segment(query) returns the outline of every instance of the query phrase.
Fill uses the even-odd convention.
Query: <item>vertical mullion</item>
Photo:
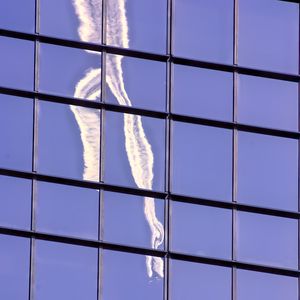
[[[300,212],[300,140],[298,137],[298,212]],[[298,55],[298,75],[300,72],[300,5],[298,5]],[[300,270],[300,221],[298,217],[298,266],[298,270]],[[300,131],[300,84],[298,80],[298,131]],[[298,299],[300,300],[300,278],[298,275]]]

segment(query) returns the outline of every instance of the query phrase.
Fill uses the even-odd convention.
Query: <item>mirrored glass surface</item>
[[[231,64],[233,56],[233,0],[174,0],[174,27],[173,38],[174,52],[176,56],[191,58],[200,60],[217,62]]]
[[[166,103],[166,64],[162,62],[134,58],[121,56],[120,55],[106,54],[106,101],[110,103],[128,106],[132,106],[154,110],[165,111]]]
[[[20,39],[10,38],[4,36],[0,36],[0,50],[1,54],[0,59],[0,80],[1,86],[5,87],[22,89],[27,90],[33,90],[34,80],[34,42]]]
[[[0,167],[31,171],[32,167],[32,155],[33,133],[33,106],[32,99],[23,98],[19,97],[0,94],[0,127],[4,129],[0,131],[0,139],[1,143],[0,152]]]
[[[178,300],[187,299],[194,300],[198,299],[215,300],[215,299],[222,300],[231,300],[231,269],[224,267],[203,264],[176,260],[171,260],[170,285],[171,300]]]
[[[90,100],[99,100],[101,83],[101,53],[80,49],[47,44],[40,44],[39,79],[39,91],[54,94]]]
[[[29,230],[31,222],[31,193],[32,185],[31,180],[0,175],[0,226],[13,227],[18,228],[25,229]]]
[[[227,259],[231,259],[232,230],[231,219],[232,210],[226,209],[222,209],[211,207],[172,201],[171,210],[171,248],[176,252],[182,252],[200,256],[215,257]]]
[[[173,97],[172,108],[175,113],[189,115],[206,118],[230,121],[232,120],[233,108],[233,77],[232,73],[193,67],[180,65],[174,65],[174,71],[173,80],[174,84],[173,91]]]
[[[10,235],[0,235],[0,266],[1,264],[0,273],[0,299],[8,299],[19,300],[28,299],[29,295],[29,285],[30,245],[30,240],[25,238],[9,236]]]
[[[172,188],[174,193],[183,194],[194,196],[220,200],[231,201],[232,193],[232,174],[232,134],[231,130],[180,122],[173,122],[173,184]]]
[[[70,236],[76,236],[84,238],[98,239],[99,191],[97,190],[44,182],[37,182],[37,197],[35,210],[36,216],[36,229],[39,231]]]
[[[290,210],[298,210],[297,200],[298,194],[298,141],[293,139],[243,132],[239,132],[238,137],[238,201],[248,204]]]
[[[274,274],[263,273],[251,271],[241,270],[237,270],[237,299],[242,300],[264,300],[268,299],[277,300],[298,300],[298,279],[296,278],[286,276],[282,276]]]
[[[100,110],[76,106],[54,103],[43,101],[38,101],[38,162],[37,167],[39,172],[54,175],[65,177],[71,177],[79,179],[98,181],[99,177],[100,135]]]
[[[298,83],[267,78],[243,75],[239,75],[238,86],[238,120],[239,122],[258,126],[276,128],[285,130],[298,131]]]
[[[105,154],[104,177],[105,182],[121,185],[136,187],[144,189],[164,190],[165,162],[165,120],[129,114],[125,114],[105,111]]]
[[[249,67],[269,70],[287,73],[298,73],[298,62],[299,58],[298,54],[299,40],[299,4],[288,1],[262,0],[240,0],[238,5],[239,9],[238,32],[238,60],[240,65],[244,65]]]
[[[154,0],[150,1],[144,0],[132,0],[128,1],[122,0],[107,0],[106,3],[107,16],[106,37],[106,41],[108,45],[116,46],[124,48],[128,48],[150,52],[165,53],[166,51],[167,39],[167,0]]]
[[[272,265],[282,267],[297,269],[298,261],[298,224],[297,220],[278,217],[244,212],[238,212],[237,217],[237,256],[239,260],[252,262],[267,265]]]

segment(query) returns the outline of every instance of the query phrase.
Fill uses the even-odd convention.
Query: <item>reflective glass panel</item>
[[[107,0],[107,17],[106,40],[108,45],[134,49],[151,52],[165,53],[166,51],[167,40],[166,36],[167,28],[167,0],[154,0],[150,1],[144,0],[132,0],[128,1],[122,0]]]
[[[97,300],[97,249],[80,246],[38,240],[36,241],[35,258],[35,277],[33,289],[34,289],[35,300],[51,300],[55,299],[59,300],[74,299],[82,299]]]
[[[233,0],[174,0],[174,51],[176,56],[186,57],[200,60],[218,62],[231,64],[233,56]]]
[[[171,300],[180,300],[184,299],[195,300],[203,299],[210,300],[231,300],[231,269],[223,267],[176,260],[172,260],[171,265],[170,286]]]
[[[165,126],[164,120],[129,114],[124,114],[106,111],[105,114],[106,121],[105,130],[105,155],[104,178],[106,182],[122,185],[137,187],[145,189],[164,190],[165,160]]]
[[[134,106],[148,109],[164,111],[166,106],[166,63],[143,59],[139,59],[117,55],[107,54],[106,59],[106,101],[115,104],[130,106]]]
[[[243,75],[239,75],[238,88],[238,121],[242,123],[251,124],[264,127],[278,128],[280,129],[297,131],[298,127],[298,83],[267,78]]]
[[[173,192],[188,195],[221,200],[231,201],[232,193],[231,183],[232,181],[231,175],[232,169],[232,133],[230,130],[179,122],[173,122]]]
[[[6,226],[20,228],[29,230],[31,222],[31,180],[25,179],[6,176],[0,176],[0,226]]]
[[[10,300],[21,300],[28,299],[29,295],[29,280],[30,248],[30,240],[25,238],[15,237],[7,235],[0,235],[0,266],[1,264],[0,273],[0,298]]]
[[[265,0],[240,0],[238,5],[239,9],[238,50],[238,58],[239,64],[255,68],[270,70],[288,73],[298,73],[299,21],[299,4],[287,1]]]
[[[227,259],[231,259],[232,230],[231,219],[232,210],[226,209],[222,209],[211,207],[184,203],[173,201],[171,208],[172,211],[171,216],[171,247],[176,252],[184,252],[200,256],[217,257]]]
[[[79,179],[98,181],[99,177],[100,135],[100,111],[95,109],[54,103],[43,101],[39,101],[38,106],[39,111],[38,126],[38,171],[43,173],[65,177],[71,177]]]
[[[202,117],[207,118],[231,121],[233,112],[233,77],[232,73],[193,67],[180,65],[174,65],[174,84],[172,108],[175,113]]]
[[[297,200],[298,194],[298,141],[293,139],[243,132],[239,132],[238,139],[238,201],[249,204],[289,210],[298,210]]]
[[[39,85],[39,91],[49,93],[71,97],[87,99],[88,100],[99,100],[100,94],[101,70],[101,53],[74,48],[60,46],[48,44],[40,44]]]
[[[0,131],[0,138],[1,142],[0,153],[0,167],[31,171],[32,167],[32,154],[33,132],[33,106],[32,99],[27,99],[8,95],[0,94],[0,127],[4,129]]]
[[[237,256],[239,260],[284,267],[297,269],[298,260],[298,224],[297,220],[278,217],[244,212],[238,212],[237,223]]]
[[[34,43],[30,41],[0,36],[0,50],[1,54],[0,59],[0,80],[1,86],[28,90],[33,90],[34,80]]]
[[[38,182],[37,186],[36,215],[36,229],[39,231],[70,236],[78,236],[84,238],[98,239],[98,216],[99,210],[98,206],[99,200],[99,191],[91,189],[77,187],[43,182]]]

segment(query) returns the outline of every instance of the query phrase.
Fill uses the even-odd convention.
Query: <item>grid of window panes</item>
[[[243,300],[299,300],[299,78],[299,3],[295,1],[261,0],[1,0],[0,5],[0,236],[0,299],[12,300],[84,299],[91,300],[143,299],[170,300],[194,299]]]

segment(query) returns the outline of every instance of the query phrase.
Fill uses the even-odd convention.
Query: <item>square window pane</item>
[[[48,44],[40,44],[39,81],[39,91],[49,93],[70,97],[81,98],[89,100],[99,100],[101,83],[101,53],[85,50]]]
[[[261,0],[240,0],[239,4],[238,55],[239,64],[254,68],[264,69],[269,70],[287,73],[298,73],[299,31],[299,4],[286,1]]]
[[[33,90],[34,84],[34,42],[25,40],[0,36],[0,53],[1,51],[0,62],[1,67],[0,70],[0,81],[2,86],[10,88],[15,88],[27,90]]]
[[[105,128],[106,132],[105,137],[105,157],[104,176],[105,182],[121,185],[137,187],[143,189],[164,190],[165,162],[165,124],[164,120],[129,114],[124,114],[106,111],[105,118],[106,123]]]
[[[172,106],[175,113],[189,115],[206,118],[230,121],[232,120],[233,108],[233,77],[232,73],[193,67],[180,65],[174,65],[174,85]]]
[[[106,101],[110,103],[122,105],[131,106],[155,110],[165,111],[166,103],[166,64],[162,62],[134,58],[117,55],[107,54],[106,59]]]
[[[200,60],[231,64],[233,57],[233,0],[175,0],[174,7],[174,49],[175,55]]]
[[[70,236],[76,236],[84,238],[98,239],[99,191],[97,190],[44,182],[37,182],[37,189],[36,212],[36,229],[39,231]]]
[[[252,262],[262,264],[297,269],[298,263],[298,224],[297,220],[278,217],[244,212],[238,212],[237,225],[237,256],[239,260]]]
[[[30,230],[31,220],[31,194],[32,184],[31,180],[0,175],[0,226],[6,226],[17,228]]]
[[[206,198],[231,201],[232,195],[232,132],[231,130],[186,123],[180,122],[173,122],[173,192],[177,193]]]
[[[53,103],[44,101],[39,101],[38,106],[39,111],[38,126],[38,171],[43,173],[65,177],[70,177],[80,179],[98,181],[99,177],[100,135],[100,111],[96,109],[88,108],[77,106]]]
[[[74,299],[82,299],[97,300],[97,263],[98,257],[96,248],[91,248],[60,243],[36,240],[35,259],[35,279],[33,288],[35,297],[36,300],[46,300],[55,299],[59,300]]]
[[[231,268],[216,266],[177,260],[172,260],[171,263],[170,288],[171,300],[180,300],[184,299],[195,300],[203,299],[212,300],[218,299],[219,300],[231,300]]]
[[[33,106],[32,99],[28,99],[19,97],[0,94],[0,127],[5,129],[0,132],[1,147],[0,148],[0,166],[6,168],[15,169],[19,169],[28,171],[32,171],[32,154],[33,132]]]
[[[298,141],[293,139],[243,132],[239,132],[238,139],[238,201],[247,204],[289,210],[298,210],[298,166]]]
[[[182,252],[200,256],[215,257],[227,259],[231,259],[232,230],[231,219],[232,210],[226,209],[222,209],[211,207],[172,201],[171,211],[171,248],[176,252]]]
[[[154,0],[150,1],[144,0],[133,0],[127,1],[111,0],[107,0],[107,15],[106,38],[107,44],[110,45],[125,48],[129,48],[144,51],[162,53],[166,53],[167,37],[167,0]]]
[[[268,127],[294,131],[298,131],[298,83],[267,78],[243,75],[239,75],[238,88],[238,121],[243,123],[265,127]]]
[[[107,241],[119,244],[125,244],[148,248],[160,249],[164,249],[164,200],[147,197],[129,195],[111,192],[104,192],[103,195],[103,229],[104,240]]]

